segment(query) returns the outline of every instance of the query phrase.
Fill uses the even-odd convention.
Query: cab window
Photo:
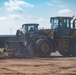
[[[55,18],[51,20],[52,22],[52,28],[53,30],[58,27],[58,19]]]

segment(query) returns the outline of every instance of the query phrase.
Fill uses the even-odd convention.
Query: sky
[[[50,19],[50,17],[61,16],[68,16],[72,17],[74,14],[76,17],[76,0],[0,0],[0,35],[16,34],[17,29],[20,29],[22,26],[22,24],[31,23],[37,23],[39,24],[39,28],[51,28]]]

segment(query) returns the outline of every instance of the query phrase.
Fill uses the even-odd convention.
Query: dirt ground
[[[64,57],[60,56],[57,52],[56,54],[52,54],[51,57],[47,58],[33,58],[19,59],[4,59],[6,60],[0,59],[0,75],[76,75],[76,57]]]

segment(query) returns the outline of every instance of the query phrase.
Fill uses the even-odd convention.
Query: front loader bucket
[[[30,57],[30,55],[29,51],[27,47],[22,44],[24,43],[17,41],[8,41],[7,43],[6,41],[6,46],[4,50],[4,52],[10,53],[8,54],[12,57],[21,58]]]
[[[5,48],[13,48],[18,49],[19,47],[20,45],[21,47],[21,43],[17,41],[10,41],[6,42]]]

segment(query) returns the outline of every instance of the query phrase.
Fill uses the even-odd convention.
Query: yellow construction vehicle
[[[6,38],[5,47],[3,53],[3,54],[5,53],[9,53],[7,54],[11,56],[9,57],[25,57],[38,56],[43,57],[41,56],[45,57],[50,56],[51,53],[54,52],[58,51],[61,55],[66,56],[76,56],[76,22],[75,24],[76,20],[76,19],[73,19],[73,17],[51,17],[50,20],[51,25],[51,29],[43,29],[39,30],[38,28],[39,24],[33,23],[27,24],[23,24],[21,29],[19,30],[17,30],[16,36],[15,36],[12,38],[9,37],[8,40]],[[72,22],[73,20],[73,24]]]
[[[76,56],[76,25],[75,21],[76,23],[76,19],[73,20],[73,17],[52,17],[51,20],[52,29],[54,34],[54,41],[56,45],[56,47],[55,47],[59,52],[61,55],[66,56]],[[71,22],[73,21],[73,23]]]

